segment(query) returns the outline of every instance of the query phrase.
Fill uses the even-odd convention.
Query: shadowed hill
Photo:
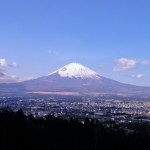
[[[106,127],[100,123],[96,120],[86,118],[83,125],[78,119],[73,119],[67,120],[50,116],[49,115],[43,118],[35,118],[31,115],[25,116],[22,111],[23,110],[18,110],[18,112],[13,112],[9,109],[5,109],[0,112],[0,149],[5,150],[13,150],[11,149],[20,150],[42,150],[58,150],[62,149],[69,150],[112,150],[150,150],[150,124],[148,123],[139,124],[137,123],[132,124],[132,123],[126,125],[126,127],[130,128],[136,132],[129,134],[131,133],[126,133],[123,129],[125,125],[117,125],[111,121],[111,127]]]

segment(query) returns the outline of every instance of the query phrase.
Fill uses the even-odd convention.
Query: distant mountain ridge
[[[78,63],[71,63],[67,65],[46,76],[35,79],[30,80],[18,83],[7,83],[0,84],[0,96],[22,95],[31,94],[48,94],[69,95],[87,95],[92,96],[111,95],[132,96],[145,96],[150,97],[150,87],[135,86],[135,85],[126,84],[106,78],[100,75],[94,71]]]

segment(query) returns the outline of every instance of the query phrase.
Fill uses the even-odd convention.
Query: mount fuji
[[[86,95],[91,96],[112,95],[129,96],[143,96],[150,97],[150,87],[135,86],[135,85],[126,84],[106,78],[100,75],[94,71],[78,63],[71,63],[67,65],[46,76],[35,79],[30,80],[18,83],[6,83],[0,84],[0,96],[22,95],[31,94],[46,94],[67,95],[73,95],[82,96]]]

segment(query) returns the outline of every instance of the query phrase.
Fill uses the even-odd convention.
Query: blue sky
[[[150,1],[148,0],[98,0],[16,0],[0,0],[0,74],[0,82],[20,81],[34,77],[34,78],[45,75],[71,62],[78,62],[89,67],[99,73],[99,74],[112,79],[127,83],[138,85],[143,85],[150,86],[150,18]]]

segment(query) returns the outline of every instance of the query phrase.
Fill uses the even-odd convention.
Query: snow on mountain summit
[[[52,73],[52,74],[56,73],[60,75],[59,76],[63,77],[76,78],[83,78],[81,79],[88,78],[96,79],[100,78],[100,75],[99,75],[94,71],[90,69],[87,67],[86,67],[79,63],[71,63],[63,67]]]

